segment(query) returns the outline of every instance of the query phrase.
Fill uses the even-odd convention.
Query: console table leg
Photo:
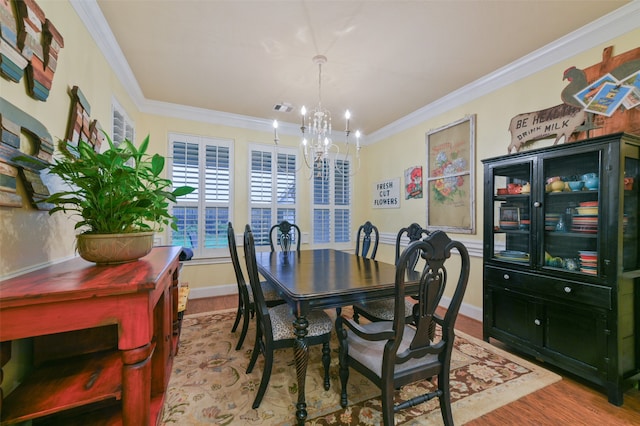
[[[305,316],[298,316],[294,322],[295,333],[297,337],[294,343],[294,356],[295,360],[298,386],[298,401],[296,405],[296,418],[299,425],[303,426],[307,416],[306,405],[305,389],[307,365],[308,365],[308,346],[305,338],[308,332],[308,322]]]
[[[121,351],[123,363],[122,380],[122,412],[123,424],[126,426],[150,425],[151,370],[151,356],[153,352],[153,347],[150,343],[146,345],[135,349]]]

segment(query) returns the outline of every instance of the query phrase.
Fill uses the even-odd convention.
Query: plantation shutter
[[[271,205],[273,188],[272,166],[272,153],[267,151],[251,150],[251,157],[250,197],[251,203],[251,227],[256,245],[269,245],[269,239],[268,233],[272,224],[272,209]]]
[[[229,142],[182,135],[172,135],[172,180],[175,186],[188,185],[196,188],[194,192],[178,199],[178,203],[171,209],[177,221],[178,230],[172,231],[172,244],[191,248],[197,257],[214,256],[227,248],[226,230],[230,215],[229,207],[231,203],[231,151]]]
[[[269,231],[274,224],[287,220],[292,223],[296,222],[297,203],[296,188],[296,155],[294,150],[288,149],[282,149],[276,150],[270,147],[251,147],[250,156],[251,167],[249,180],[250,206],[250,222],[254,237],[257,246],[269,245]]]
[[[329,243],[331,239],[330,206],[330,181],[329,177],[330,169],[330,163],[326,159],[321,162],[317,162],[314,166],[313,185],[313,200],[314,204],[313,221],[313,237],[314,243]]]
[[[229,147],[224,146],[206,145],[206,164],[204,176],[205,182],[205,202],[206,206],[205,215],[205,248],[224,248],[228,247],[227,230],[229,219],[230,187],[230,158]]]
[[[317,244],[340,243],[349,243],[351,239],[351,193],[350,160],[324,160],[316,164],[314,169],[313,184],[313,241]]]
[[[134,142],[134,126],[132,120],[127,115],[124,109],[114,98],[112,101],[112,140],[116,146],[126,139]]]
[[[335,209],[334,213],[335,233],[335,242],[350,242],[351,216],[351,198],[349,170],[350,165],[349,161],[337,160],[334,172],[334,199]]]

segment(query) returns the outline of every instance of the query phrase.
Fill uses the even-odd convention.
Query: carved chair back
[[[271,252],[276,251],[276,245],[280,247],[283,252],[290,252],[292,244],[296,244],[296,251],[300,252],[301,236],[301,232],[298,226],[285,220],[281,222],[272,226],[269,233],[270,244]],[[276,244],[273,244],[275,240]]]
[[[367,258],[375,259],[377,251],[379,239],[379,233],[378,228],[369,221],[368,221],[359,227],[357,233],[355,255]],[[370,256],[369,254],[369,250],[371,250]]]

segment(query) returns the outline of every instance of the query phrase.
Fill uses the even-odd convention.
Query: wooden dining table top
[[[314,309],[326,309],[350,305],[365,299],[369,300],[386,298],[394,296],[396,267],[392,264],[361,257],[351,253],[333,249],[316,249],[287,252],[257,252],[256,257],[259,271],[275,288],[286,301],[297,306],[304,312]],[[411,291],[411,285],[407,284],[407,290]]]

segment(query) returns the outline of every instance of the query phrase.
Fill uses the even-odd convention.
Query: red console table
[[[180,247],[157,247],[139,261],[117,265],[96,265],[78,258],[0,282],[0,341],[4,347],[15,339],[33,338],[33,369],[19,387],[0,401],[1,425],[7,425],[29,420],[69,424],[120,424],[136,426],[157,424],[177,347],[179,330],[177,314],[179,259]],[[3,358],[7,358],[7,351],[3,350]]]

